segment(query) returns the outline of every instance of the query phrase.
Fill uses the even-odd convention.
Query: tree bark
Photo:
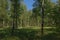
[[[44,23],[44,0],[42,0],[42,19],[41,30],[41,37],[43,37],[43,35],[44,29],[43,31]]]

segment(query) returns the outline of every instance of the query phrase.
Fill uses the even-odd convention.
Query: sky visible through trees
[[[24,2],[26,5],[28,10],[31,10],[33,8],[32,4],[33,6],[34,0],[24,0]],[[58,0],[53,0],[51,1],[56,2]]]
[[[24,2],[26,5],[29,11],[30,10],[34,7],[32,6],[34,2],[33,0],[32,0],[24,0]]]

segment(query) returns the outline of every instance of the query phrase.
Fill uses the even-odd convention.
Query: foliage
[[[57,1],[57,3],[52,2],[52,0],[44,0],[45,5],[44,3],[44,9],[42,6],[42,2],[43,0],[34,0],[33,7],[33,9],[31,10],[27,10],[27,8],[24,2],[24,0],[0,0],[0,29],[1,27],[0,32],[0,40],[10,40],[8,39],[13,40],[40,40],[40,38],[42,40],[59,40],[60,38],[60,34],[59,36],[60,31],[59,27],[60,29],[60,0]],[[43,14],[44,18],[44,27],[43,27],[41,28],[42,16],[42,12],[44,12],[44,16]],[[42,36],[44,37],[42,37],[41,32],[41,30],[43,28],[44,35]],[[44,11],[42,11],[42,7],[43,9]],[[48,27],[47,28],[47,29],[44,28]],[[13,33],[13,35],[10,34]],[[41,37],[43,38],[42,39],[41,38]],[[2,29],[4,30],[1,30]]]

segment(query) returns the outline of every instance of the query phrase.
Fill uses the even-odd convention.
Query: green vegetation
[[[34,0],[33,7],[33,9],[31,10],[27,10],[27,8],[24,2],[24,0],[0,0],[0,40],[60,40],[60,33],[59,35],[60,31],[60,0],[56,0],[58,1],[55,3],[51,1],[53,0]]]
[[[0,30],[0,36],[1,38],[0,39],[3,40],[40,40],[41,38],[41,33],[40,29],[29,29],[21,28],[23,29],[18,29],[14,30],[14,35],[12,37],[11,33],[11,29]],[[58,34],[58,33],[53,32],[52,29],[44,29],[44,35],[42,39],[43,40],[59,40],[60,38]],[[55,30],[54,29],[54,31],[55,31]]]

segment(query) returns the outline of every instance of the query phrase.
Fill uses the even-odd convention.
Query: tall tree
[[[13,22],[12,20],[13,25],[12,30],[12,35],[14,32],[14,28],[15,30],[18,26],[18,22],[19,14],[20,8],[19,10],[20,6],[20,0],[11,0],[13,9],[12,8],[13,13],[12,18],[13,16]]]
[[[45,0],[36,0],[35,2],[37,3],[33,4],[38,6],[34,6],[34,11],[33,9],[34,14],[33,15],[37,16],[35,17],[40,16],[41,20],[41,37],[43,37],[43,33],[44,21],[44,4]],[[36,12],[36,10],[37,10],[37,11]]]
[[[60,28],[59,30],[60,26],[60,0],[58,0],[57,4],[55,5],[53,9],[54,9],[53,12],[52,18],[53,18],[55,26],[56,26],[56,31],[60,32]]]
[[[55,4],[51,2],[53,1],[50,0],[35,0],[34,6],[32,7],[34,7],[33,10],[33,17],[35,14],[35,18],[38,16],[40,16],[41,20],[40,22],[42,22],[41,27],[41,32],[43,35],[43,27],[48,24],[48,25],[53,24],[50,22],[53,22],[52,18],[50,18],[52,13],[52,9],[54,8]],[[41,19],[41,17],[42,17],[42,18]]]
[[[23,27],[27,26],[26,25],[27,18],[26,20],[27,16],[27,9],[25,3],[24,5],[24,0],[22,3],[21,1],[20,7],[21,11],[20,9],[21,16],[20,14],[20,25]]]
[[[8,14],[7,9],[8,5],[6,0],[0,0],[0,22],[2,22],[2,27],[6,24],[8,23],[5,23],[8,18]]]
[[[41,28],[41,32],[42,34],[41,34],[43,37],[43,32],[44,22],[44,2],[46,1],[43,0],[42,3],[42,10],[41,8],[42,14],[42,21]]]

